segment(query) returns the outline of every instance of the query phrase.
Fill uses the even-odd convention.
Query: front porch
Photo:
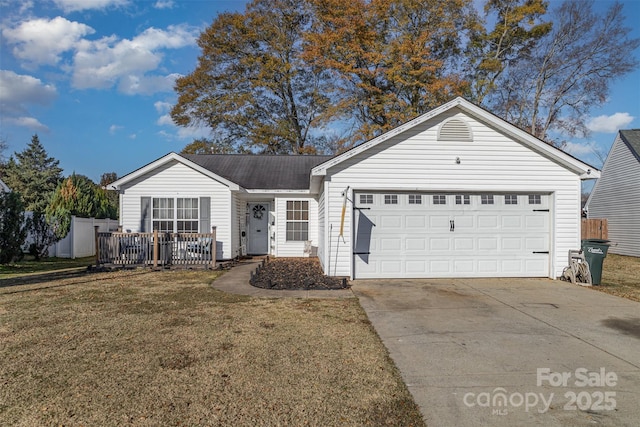
[[[156,231],[149,233],[98,232],[96,228],[96,266],[106,265],[123,266],[176,267],[187,267],[216,268],[216,230],[214,226],[211,233],[166,233]]]

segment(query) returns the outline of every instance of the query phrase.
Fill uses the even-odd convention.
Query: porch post
[[[211,243],[212,247],[211,250],[212,257],[211,264],[211,268],[215,270],[216,266],[216,260],[217,256],[216,252],[217,248],[216,237],[216,226],[212,226],[212,238]]]
[[[100,264],[100,256],[99,235],[99,227],[98,225],[94,225],[94,230],[95,250],[95,258],[96,268],[98,268]]]
[[[156,269],[158,264],[158,230],[154,228],[153,235],[153,268]]]

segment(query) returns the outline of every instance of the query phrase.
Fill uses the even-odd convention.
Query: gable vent
[[[473,139],[471,129],[467,123],[460,119],[453,118],[444,122],[440,127],[438,134],[438,140],[443,141],[472,141]]]

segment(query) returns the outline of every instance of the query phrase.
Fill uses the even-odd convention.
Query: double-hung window
[[[160,232],[174,232],[175,204],[175,199],[171,198],[153,198],[152,221],[153,230],[156,230]]]
[[[190,232],[197,233],[199,230],[199,211],[198,198],[153,198],[152,203],[152,229],[161,232]]]
[[[308,237],[309,203],[308,201],[286,201],[286,241],[305,241],[309,240]]]

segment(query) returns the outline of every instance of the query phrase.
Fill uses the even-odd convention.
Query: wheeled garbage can
[[[585,258],[591,272],[592,280],[592,285],[600,285],[602,276],[603,262],[607,254],[608,248],[610,246],[608,240],[598,239],[584,239],[581,245]]]

